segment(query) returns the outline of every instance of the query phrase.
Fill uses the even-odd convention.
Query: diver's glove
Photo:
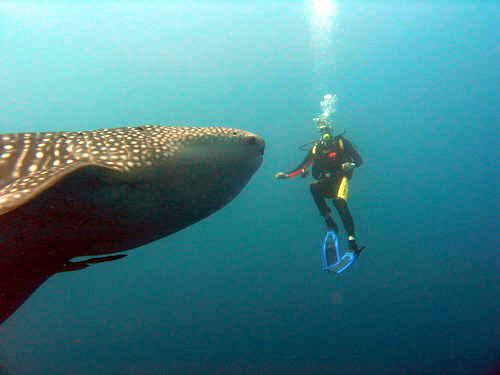
[[[347,162],[346,162],[342,164],[342,168],[343,172],[348,172],[353,169],[356,165],[355,163]]]
[[[280,179],[287,179],[289,177],[288,174],[287,174],[283,172],[279,172],[275,174],[275,178]]]

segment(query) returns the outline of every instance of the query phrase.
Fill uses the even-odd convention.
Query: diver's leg
[[[356,241],[355,232],[354,222],[351,214],[347,205],[347,202],[341,198],[337,198],[334,200],[334,204],[340,215],[343,225],[347,233],[348,237],[348,247],[351,251],[360,253],[359,252],[363,249],[359,249]]]
[[[356,242],[354,222],[351,214],[347,204],[347,201],[349,193],[348,179],[346,177],[342,177],[338,182],[337,193],[335,198],[333,202],[341,218],[344,228],[347,233],[348,237],[348,245],[349,249],[353,251],[357,251],[358,247]]]
[[[346,232],[349,237],[355,237],[355,229],[353,219],[348,207],[347,202],[341,198],[337,198],[334,200],[334,204],[339,213],[341,219]]]
[[[311,183],[310,188],[311,193],[316,204],[319,210],[321,215],[327,215],[331,213],[331,211],[327,204],[324,196],[325,190],[325,183],[320,180],[316,180]]]
[[[310,190],[314,200],[321,214],[324,218],[327,226],[327,231],[333,230],[338,234],[338,227],[336,223],[335,223],[330,215],[331,211],[326,203],[325,196],[326,189],[329,187],[325,180],[315,180],[310,186]]]

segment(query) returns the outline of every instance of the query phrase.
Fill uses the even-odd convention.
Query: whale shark
[[[220,127],[180,127],[147,125],[136,127],[127,127],[74,132],[45,132],[0,134],[0,325],[49,277],[58,272],[78,270],[95,263],[119,259],[125,255],[108,255],[136,248],[174,233],[207,217],[227,204],[238,195],[262,163],[265,145],[261,137],[243,130]],[[94,257],[83,261],[70,261],[77,257]]]

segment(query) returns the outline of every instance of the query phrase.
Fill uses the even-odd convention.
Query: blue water
[[[498,358],[498,176],[497,126],[498,3],[481,1],[443,2],[337,2],[328,66],[321,66],[311,35],[311,26],[300,1],[231,2],[227,1],[171,2],[17,2],[0,2],[0,132],[71,130],[146,124],[238,127],[263,135],[267,145],[264,164],[241,194],[218,213],[176,234],[131,252],[126,259],[52,277],[0,328],[0,366],[9,374],[23,375],[256,374],[480,374],[492,370]],[[305,156],[297,147],[318,137],[311,119],[320,113],[319,103],[325,93],[337,94],[336,130],[355,142],[366,163],[356,171],[351,186],[350,206],[357,226],[358,243],[368,246],[356,264],[340,276],[323,273],[320,254],[324,225],[309,194],[309,180],[274,180],[274,173],[293,168]]]

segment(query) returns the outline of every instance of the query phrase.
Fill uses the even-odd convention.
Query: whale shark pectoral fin
[[[92,264],[107,262],[123,258],[128,254],[119,254],[111,256],[97,257],[74,262],[50,256],[43,258],[40,262],[26,263],[13,266],[0,264],[0,325],[15,312],[19,306],[49,278],[56,273],[63,272],[75,271],[86,268]]]
[[[40,194],[50,187],[58,183],[61,179],[70,174],[82,169],[92,167],[104,170],[114,170],[113,168],[86,161],[83,161],[59,166],[55,166],[48,169],[30,173],[17,179],[0,189],[0,216],[17,208]]]
[[[101,257],[97,257],[84,260],[80,261],[69,261],[64,264],[57,272],[67,272],[74,271],[86,268],[92,264],[102,263],[116,260],[124,258],[128,254],[120,254],[116,255]]]

